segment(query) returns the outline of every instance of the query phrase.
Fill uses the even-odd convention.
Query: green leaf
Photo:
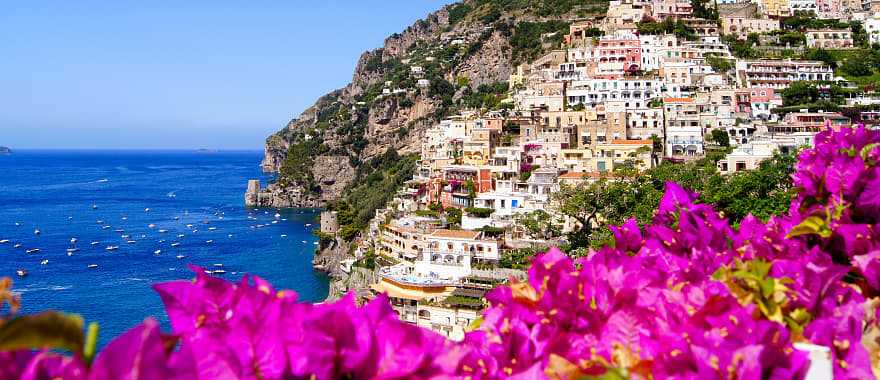
[[[796,226],[792,228],[790,232],[787,234],[786,238],[796,237],[801,235],[816,234],[824,238],[830,237],[831,231],[828,227],[825,220],[817,216],[810,216]]]
[[[86,363],[90,365],[95,356],[96,350],[97,341],[99,333],[99,326],[96,322],[91,322],[88,327],[86,339],[83,353],[83,357]]]
[[[880,146],[880,143],[873,143],[865,145],[862,149],[861,148],[860,155],[863,160],[863,161],[867,161],[869,155],[873,150],[879,146]]]
[[[34,315],[23,316],[17,317],[0,326],[0,351],[9,351],[25,349],[39,349],[43,348],[67,350],[76,353],[82,353],[84,344],[83,329],[84,322],[82,318],[78,315],[50,311]]]
[[[481,316],[472,321],[469,325],[467,329],[469,331],[471,331],[476,330],[480,328],[483,322],[483,317]]]

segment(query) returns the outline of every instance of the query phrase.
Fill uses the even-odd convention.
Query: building
[[[730,16],[732,17],[722,17],[721,20],[722,30],[725,34],[740,35],[744,36],[750,33],[766,33],[780,29],[780,21],[776,19]]]
[[[864,27],[869,38],[869,43],[874,44],[880,44],[880,12],[874,14],[863,22]]]
[[[815,112],[810,112],[803,108],[800,112],[787,113],[780,124],[772,126],[768,126],[768,130],[777,133],[808,132],[815,133],[821,131],[826,125],[834,129],[845,127],[851,124],[851,120],[847,117],[835,112],[825,112],[821,111]]]
[[[700,109],[693,98],[665,98],[664,103],[665,131],[665,156],[670,157],[695,157],[703,154],[704,148],[704,129],[700,122]]]
[[[775,108],[783,105],[781,97],[773,88],[766,88],[761,87],[757,88],[749,88],[737,89],[735,92],[736,101],[735,112],[741,114],[746,118],[768,120],[774,116],[771,111]]]
[[[500,258],[499,241],[495,240],[482,238],[482,233],[478,231],[440,229],[424,237],[425,241],[421,257],[415,262],[414,273],[421,277],[457,283],[463,278],[471,275],[473,265],[479,263],[496,263]]]
[[[823,29],[819,30],[808,30],[805,32],[806,38],[806,43],[807,47],[812,48],[837,49],[845,49],[853,47],[852,32],[847,29]]]
[[[789,60],[737,60],[736,65],[737,80],[745,87],[764,87],[778,89],[787,88],[793,81],[829,81],[833,79],[833,71],[831,67],[823,62],[817,61],[799,61],[787,59]]]
[[[752,170],[758,168],[761,162],[772,157],[774,153],[778,148],[776,144],[771,141],[762,141],[758,142],[752,142],[738,146],[729,154],[717,162],[718,169],[721,174],[728,174],[745,170]]]

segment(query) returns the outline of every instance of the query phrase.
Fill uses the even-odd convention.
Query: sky
[[[261,149],[267,136],[278,130],[325,93],[348,84],[361,52],[380,47],[384,39],[451,1],[446,0],[210,1],[132,1],[46,0],[8,3],[0,14],[0,145],[18,149],[179,149],[202,148],[227,149]]]

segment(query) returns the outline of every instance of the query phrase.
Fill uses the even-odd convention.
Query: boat
[[[172,219],[177,220],[179,220],[179,218],[180,217],[176,216]]]
[[[144,212],[149,212],[152,210],[150,208],[146,208],[145,207]]]
[[[210,244],[214,242],[214,240],[210,239],[208,240],[206,240],[205,243]]]
[[[274,216],[275,218],[279,218],[282,216],[278,213],[275,213]]]
[[[70,257],[72,254],[73,253],[79,251],[79,250],[76,246],[77,239],[75,238],[71,238],[70,240],[71,246],[65,250]]]
[[[217,229],[216,227],[209,227],[208,229],[209,231],[213,231]]]
[[[126,234],[124,234],[120,236],[121,238],[125,239],[129,239],[130,237],[130,235]]]
[[[102,220],[97,220],[96,223],[98,224],[102,224],[105,222]]]
[[[35,235],[40,235],[41,233],[42,232],[38,229],[35,229],[34,232]]]
[[[0,244],[5,244],[9,243],[9,240],[7,239],[2,239],[1,241],[0,239]]]
[[[283,238],[286,238],[288,236],[285,234],[279,235]]]
[[[225,265],[221,263],[216,263],[212,265],[215,267],[221,267],[221,268]]]
[[[93,204],[92,207],[93,210],[98,208],[99,207],[95,204]]]
[[[107,246],[106,249],[108,251],[113,251],[118,249],[119,248],[118,246],[110,245],[111,246]]]
[[[121,219],[124,221],[128,220],[129,219],[125,216],[124,215]]]
[[[306,227],[309,227],[313,225],[310,223],[305,224]]]
[[[32,249],[27,249],[26,252],[27,253],[29,254],[41,252],[39,248],[34,248]]]
[[[92,264],[88,265],[89,270],[90,269],[94,269],[98,267],[98,265],[96,264]]]
[[[169,231],[165,229],[161,229],[157,231],[160,233],[166,233]]]
[[[161,252],[161,249],[158,249],[154,251],[154,254],[157,255],[161,254],[162,250]]]
[[[304,244],[305,244],[308,242],[304,240],[300,241]]]
[[[211,271],[213,275],[214,274],[221,274],[221,275],[226,273],[226,271],[222,269],[219,269]]]
[[[161,239],[157,242],[159,243],[163,243],[167,240],[164,239]]]
[[[279,223],[278,222],[278,220],[274,220],[270,223],[275,224]]]
[[[16,269],[16,274],[20,277],[25,277],[28,275],[28,271],[24,269],[18,269],[17,271]]]
[[[127,240],[126,243],[131,244],[133,244],[137,242],[134,240]]]
[[[13,245],[13,248],[20,248],[22,245],[22,243],[17,243]]]
[[[19,222],[15,222],[15,226],[21,226],[21,223]]]
[[[123,229],[117,229],[113,231],[119,233],[123,233],[126,231]]]
[[[185,237],[185,235],[183,234],[178,234],[178,236],[176,237],[181,238]]]
[[[148,228],[152,228],[151,229],[156,227],[156,225],[151,223],[151,224],[148,225]]]
[[[49,262],[49,260],[45,259],[41,261],[40,264],[41,265],[47,265]]]
[[[101,243],[98,241],[93,241],[90,243],[92,246],[97,245]]]
[[[79,248],[70,248],[66,249],[66,251],[68,254],[69,255],[75,252],[79,251]]]
[[[12,150],[9,148],[5,146],[0,146],[0,155],[8,155],[12,153]]]
[[[109,229],[112,227],[109,225],[106,225],[102,226],[102,229]]]
[[[171,243],[170,246],[172,247],[176,247],[180,245],[180,243],[178,242],[173,242],[175,243]]]
[[[183,255],[177,255],[176,258],[178,259],[182,259],[186,257]]]

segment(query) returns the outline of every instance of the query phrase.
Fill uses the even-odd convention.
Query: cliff
[[[420,152],[419,144],[426,128],[444,117],[466,109],[481,108],[479,98],[475,105],[473,94],[483,95],[482,88],[507,81],[515,65],[535,57],[544,50],[557,46],[570,21],[604,13],[605,1],[552,0],[534,1],[468,0],[447,6],[416,22],[401,33],[396,33],[386,39],[382,47],[361,54],[349,84],[322,97],[279,131],[267,139],[262,167],[266,171],[279,173],[279,188],[297,188],[309,196],[289,197],[293,206],[309,207],[339,199],[345,188],[361,175],[371,174],[359,170],[363,163],[391,149],[403,155]],[[286,190],[278,190],[282,197]]]

